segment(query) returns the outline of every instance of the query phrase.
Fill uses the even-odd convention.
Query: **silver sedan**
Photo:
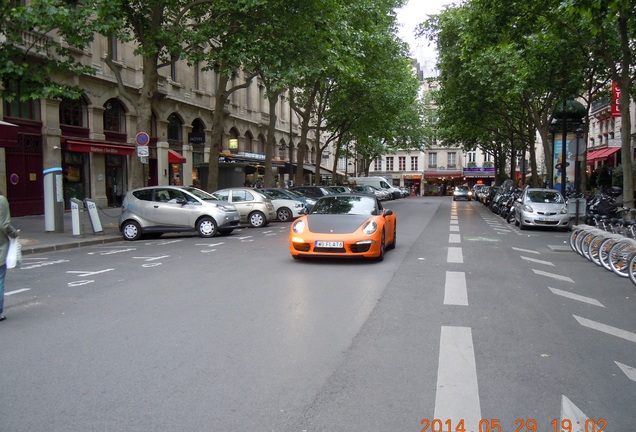
[[[530,226],[553,227],[565,229],[569,227],[570,218],[564,198],[559,191],[553,189],[537,188],[526,188],[520,197],[515,203],[515,224],[523,230]]]

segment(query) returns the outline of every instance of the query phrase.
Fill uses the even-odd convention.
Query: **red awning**
[[[76,152],[82,152],[97,153],[119,155],[132,155],[135,151],[135,147],[127,145],[115,144],[100,142],[77,140],[67,140],[63,144],[63,149],[67,151]]]
[[[619,150],[620,150],[620,147],[608,147],[610,148],[605,148],[597,150],[592,151],[587,154],[587,162],[592,163],[598,160],[604,160]]]
[[[0,147],[13,147],[17,145],[18,126],[8,122],[0,121]]]
[[[171,164],[182,164],[186,162],[186,158],[174,150],[168,149],[168,162]]]

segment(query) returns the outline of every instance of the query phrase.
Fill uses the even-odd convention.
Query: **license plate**
[[[557,220],[555,218],[547,217],[539,217],[537,218],[539,221],[550,222]]]
[[[324,248],[343,248],[343,242],[341,241],[316,241],[315,243],[315,247]]]

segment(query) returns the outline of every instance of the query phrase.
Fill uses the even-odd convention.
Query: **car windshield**
[[[217,201],[219,200],[212,195],[200,189],[192,187],[185,187],[182,189],[202,200],[206,200]]]
[[[377,215],[375,198],[371,197],[355,196],[344,196],[340,195],[321,198],[313,208],[311,214],[325,214],[348,215]]]
[[[456,190],[462,192],[466,192],[468,191],[468,187],[466,186],[458,186],[457,185]]]
[[[563,199],[561,195],[558,191],[528,191],[527,195],[527,199],[532,202],[537,203],[564,203]]]

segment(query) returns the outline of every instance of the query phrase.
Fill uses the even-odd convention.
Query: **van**
[[[349,177],[349,182],[354,182],[358,185],[369,185],[382,190],[386,190],[390,192],[392,199],[400,198],[402,195],[400,189],[397,188],[389,184],[385,178],[377,176],[371,176],[369,177]]]

